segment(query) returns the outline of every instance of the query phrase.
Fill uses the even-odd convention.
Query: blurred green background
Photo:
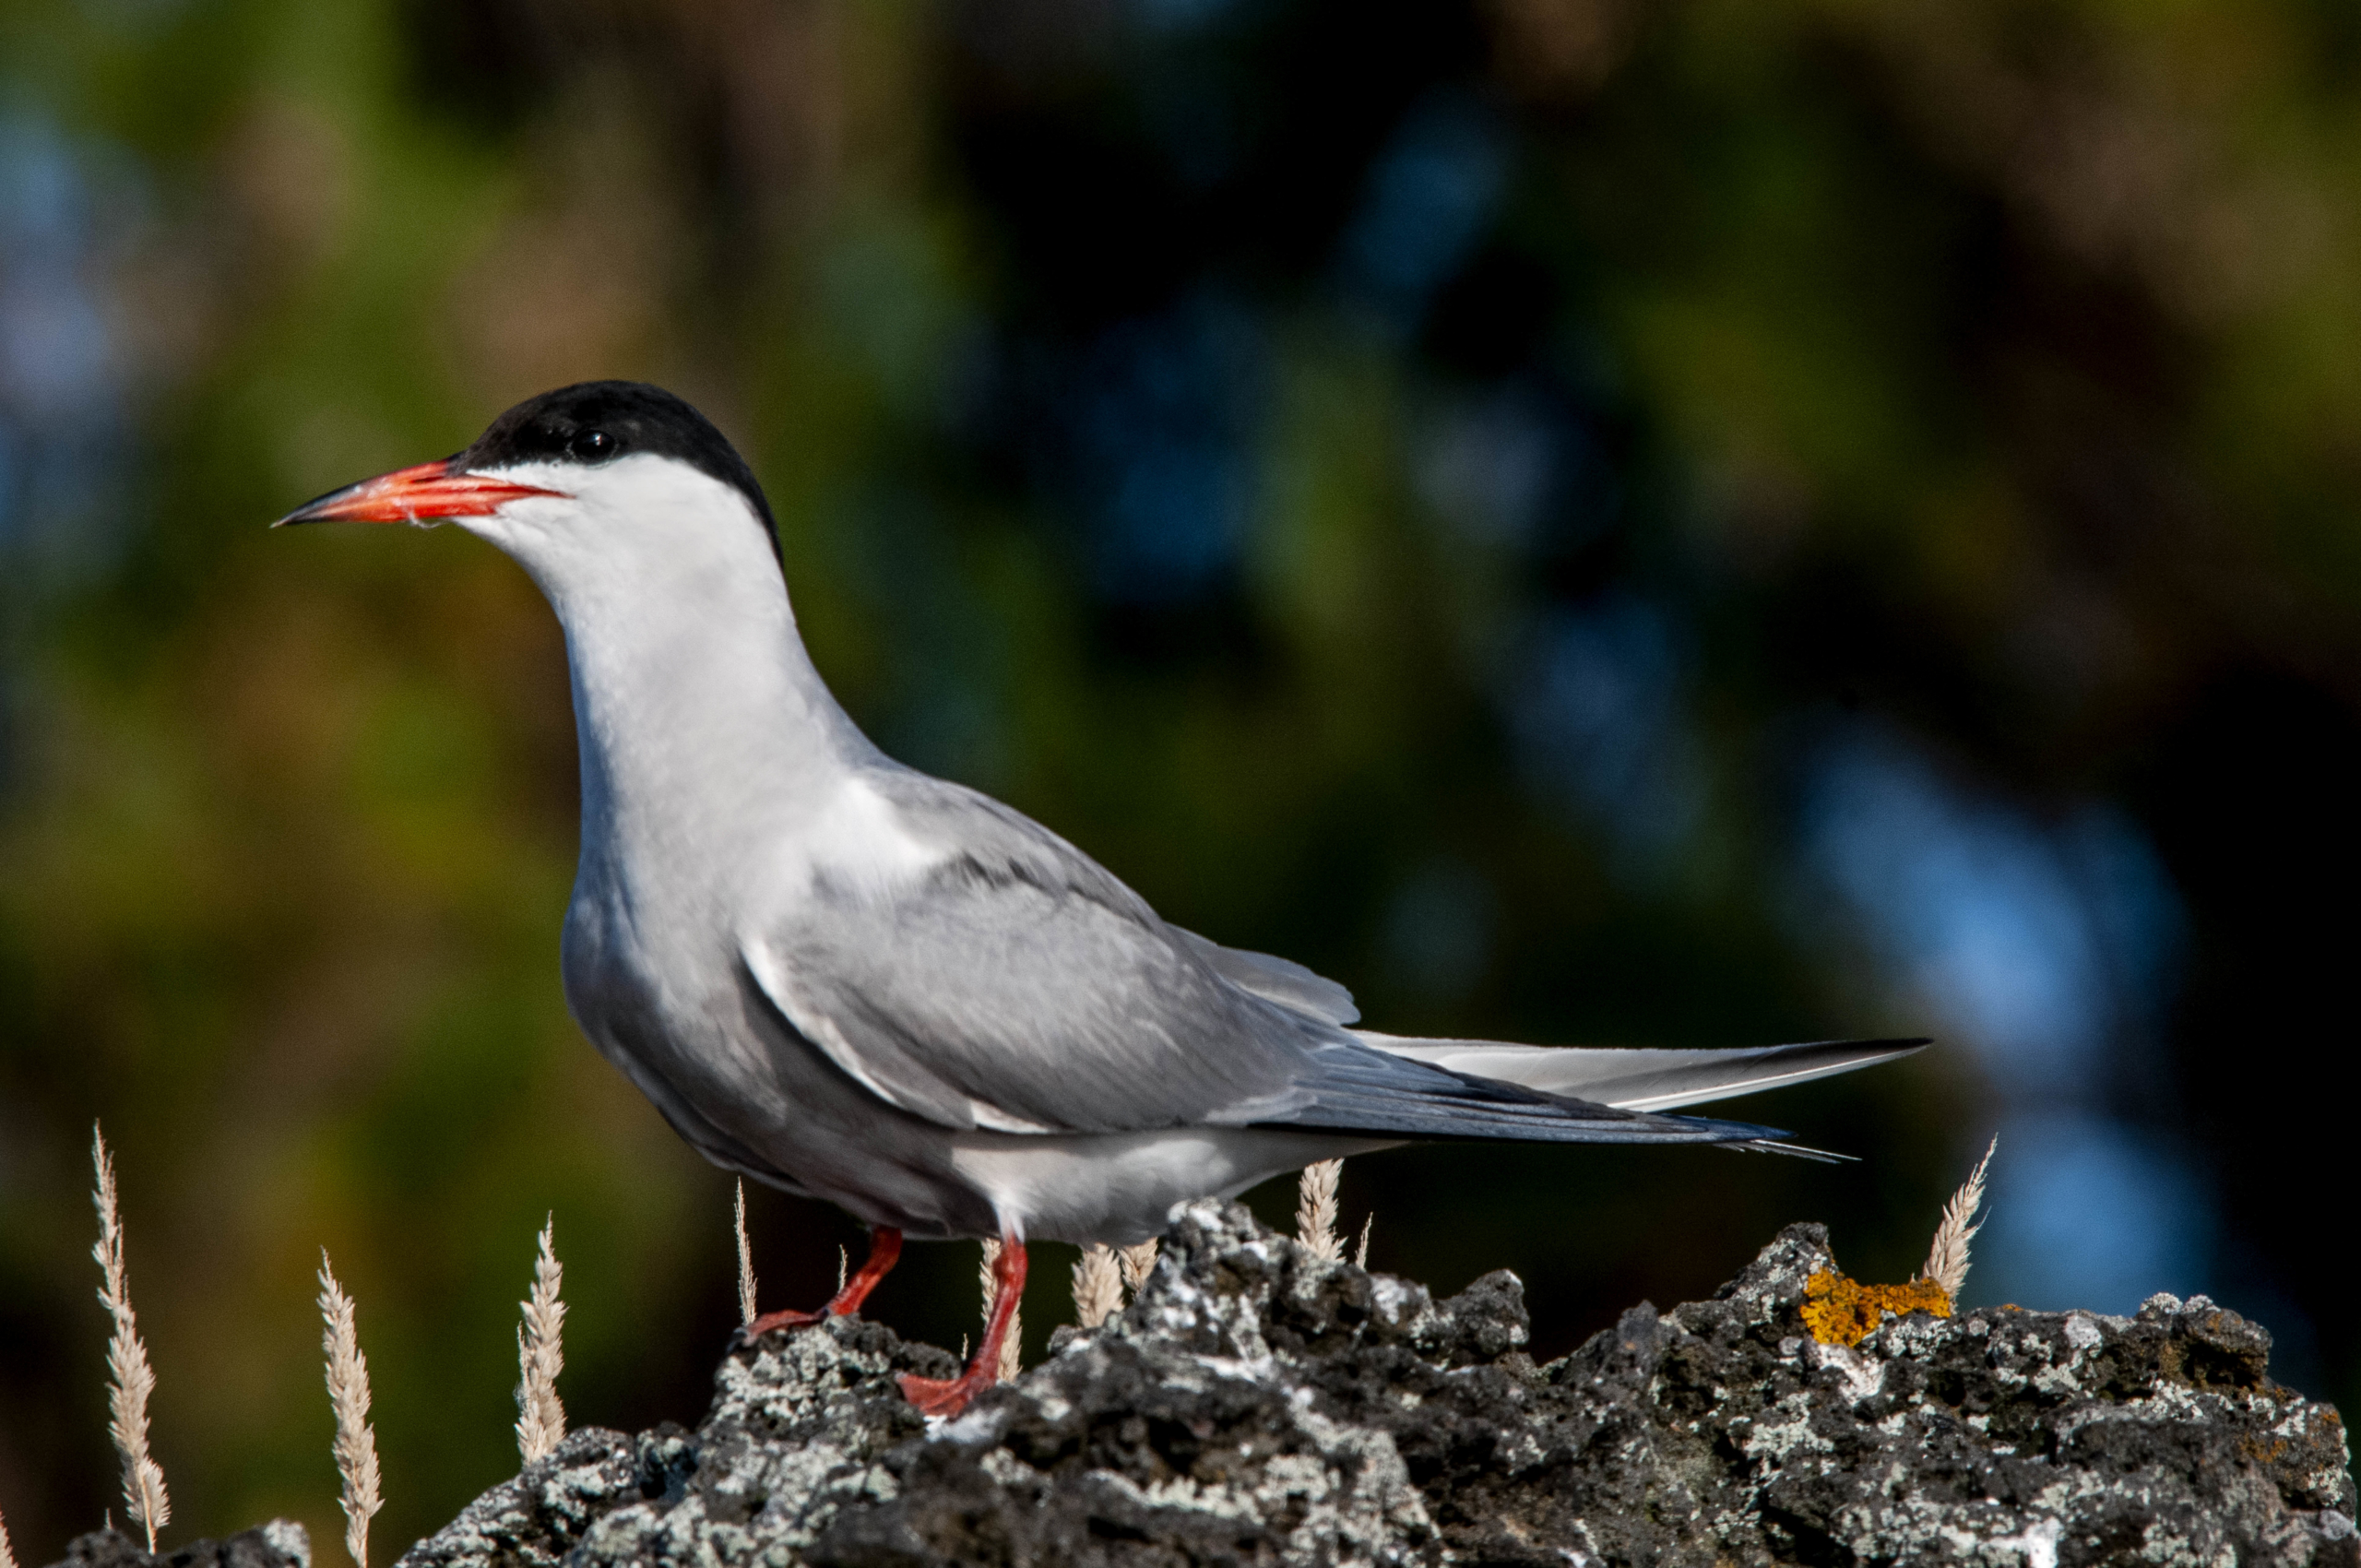
[[[1501,1265],[1528,1281],[1539,1352],[1559,1354],[1631,1303],[1708,1291],[1786,1220],[1825,1218],[1856,1274],[1899,1279],[1918,1263],[1940,1200],[1997,1129],[1994,1206],[1968,1299],[2130,1311],[2147,1291],[2211,1289],[2279,1335],[2281,1375],[2317,1395],[2361,1396],[2347,1269],[2361,708],[2361,11],[2326,0],[1485,0],[1474,6],[1305,0],[8,0],[0,6],[0,1511],[31,1564],[113,1507],[86,1151],[93,1117],[117,1147],[175,1542],[291,1514],[338,1550],[312,1277],[324,1243],[358,1301],[390,1499],[374,1534],[381,1562],[513,1468],[514,1322],[540,1220],[553,1212],[571,1306],[564,1392],[577,1425],[695,1421],[733,1315],[729,1190],[575,1035],[555,968],[576,822],[562,642],[522,574],[458,532],[263,529],[326,488],[457,449],[511,401],[586,376],[658,380],[710,411],[765,481],[814,658],[858,719],[899,757],[1002,795],[1091,850],[1180,924],[1301,959],[1353,986],[1376,1028],[1563,1042],[1712,1045],[1922,1030],[1946,1045],[1907,1065],[1735,1106],[1864,1160],[1838,1170],[1707,1151],[1426,1149],[1353,1161],[1346,1220],[1375,1212],[1372,1263],[1449,1289]],[[754,1196],[765,1304],[816,1301],[855,1229],[825,1208]],[[948,1345],[975,1324],[972,1248],[917,1248],[872,1312]],[[1040,1248],[1027,1316],[1031,1353],[1062,1320],[1067,1249]]]

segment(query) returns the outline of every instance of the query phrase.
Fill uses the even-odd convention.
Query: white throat
[[[583,872],[606,860],[619,872],[661,861],[707,867],[809,822],[833,797],[855,764],[877,754],[826,690],[802,647],[769,534],[738,490],[671,458],[635,455],[599,468],[534,464],[502,475],[566,493],[568,499],[518,501],[468,525],[517,559],[545,593],[564,631],[581,760]]]

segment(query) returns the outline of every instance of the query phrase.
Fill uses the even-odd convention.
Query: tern
[[[1071,843],[995,799],[896,763],[870,741],[832,696],[800,640],[772,513],[753,471],[716,427],[682,398],[648,385],[607,380],[560,388],[510,409],[463,452],[334,491],[279,522],[457,523],[511,555],[539,586],[563,625],[579,743],[580,859],[560,945],[564,994],[579,1027],[690,1145],[717,1165],[773,1187],[832,1201],[871,1228],[868,1259],[822,1309],[759,1317],[748,1336],[855,1311],[893,1265],[905,1239],[999,1238],[994,1301],[974,1360],[956,1378],[902,1380],[906,1396],[928,1414],[955,1414],[992,1380],[1026,1273],[1027,1239],[1131,1245],[1158,1233],[1179,1202],[1236,1193],[1309,1163],[1428,1139],[1715,1144],[1795,1152],[1774,1128],[1666,1113],[1675,1108],[1846,1071],[1909,1053],[1925,1040],[1840,1041],[1738,1050],[1593,1050],[1394,1037],[1362,1028],[1347,990],[1285,958],[1225,946],[1162,921],[1139,895]]]

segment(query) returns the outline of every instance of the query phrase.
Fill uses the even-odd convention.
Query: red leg
[[[1021,1298],[1028,1268],[1025,1245],[1012,1238],[1004,1238],[994,1270],[995,1292],[984,1337],[967,1370],[957,1377],[945,1381],[903,1374],[898,1381],[907,1399],[929,1416],[956,1417],[978,1394],[996,1383],[1003,1348]]]
[[[898,1229],[883,1227],[872,1229],[870,1251],[864,1263],[824,1307],[816,1311],[781,1311],[760,1315],[742,1328],[742,1336],[747,1342],[777,1328],[807,1326],[830,1316],[850,1314],[859,1309],[874,1288],[896,1265],[902,1244],[902,1233]]]

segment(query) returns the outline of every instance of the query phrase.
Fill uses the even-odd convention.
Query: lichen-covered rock
[[[124,1532],[111,1528],[88,1533],[70,1541],[65,1558],[51,1568],[313,1568],[308,1534],[300,1523],[279,1519],[217,1541],[201,1538],[168,1552],[149,1553]]]
[[[946,1375],[951,1359],[852,1319],[762,1340],[724,1360],[714,1407],[697,1431],[581,1432],[410,1552],[400,1568],[538,1568],[610,1563],[786,1564],[1619,1563],[2361,1564],[2343,1432],[2335,1412],[2270,1384],[2263,1331],[2205,1301],[2157,1297],[2134,1319],[1994,1310],[1889,1319],[1851,1348],[1815,1341],[1801,1316],[1809,1278],[1834,1265],[1820,1227],[1793,1226],[1715,1298],[1661,1315],[1643,1304],[1567,1359],[1538,1368],[1525,1355],[1521,1287],[1502,1272],[1441,1303],[1414,1284],[1311,1258],[1232,1205],[1187,1208],[1139,1301],[1098,1331],[1060,1331],[1048,1361],[932,1430],[899,1398],[896,1372]]]
[[[925,1436],[926,1420],[901,1397],[893,1377],[902,1372],[945,1378],[957,1371],[954,1359],[934,1348],[904,1345],[884,1326],[847,1317],[799,1333],[772,1335],[727,1357],[718,1372],[716,1402],[694,1434],[668,1423],[634,1438],[597,1428],[575,1432],[550,1455],[475,1501],[448,1526],[409,1550],[398,1568],[553,1568],[557,1563],[786,1563],[799,1562],[820,1530],[843,1508],[892,1498],[896,1485],[884,1456]]]

